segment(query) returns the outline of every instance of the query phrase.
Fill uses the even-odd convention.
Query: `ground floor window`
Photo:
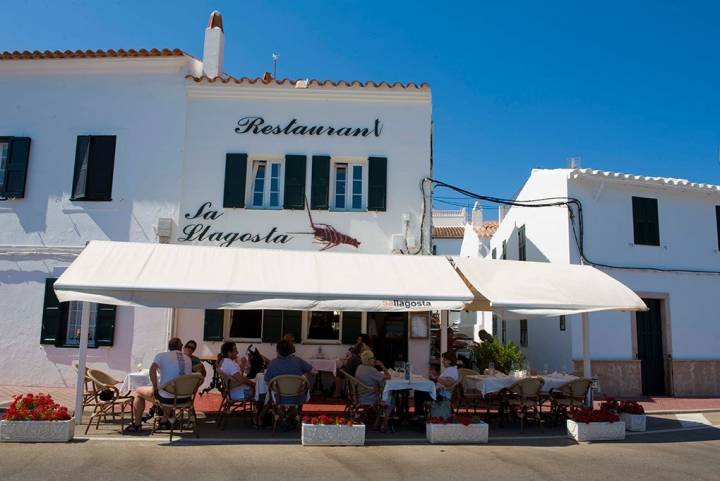
[[[502,320],[501,325],[501,340],[503,344],[507,342],[507,322],[506,320]]]
[[[520,320],[520,344],[523,348],[528,346],[528,331],[527,320]]]
[[[230,315],[229,338],[259,340],[262,338],[263,314],[263,310],[231,310]]]
[[[82,308],[82,302],[76,301],[70,301],[68,307],[67,328],[65,342],[65,346],[79,346],[81,334]],[[88,347],[95,347],[95,337],[97,317],[97,311],[98,305],[91,302],[90,307],[89,334],[88,337]]]
[[[308,322],[307,339],[312,340],[321,340],[340,341],[341,321],[342,317],[340,312],[336,311],[313,311],[309,313]]]

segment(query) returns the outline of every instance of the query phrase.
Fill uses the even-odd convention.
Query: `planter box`
[[[572,420],[567,420],[567,426],[568,436],[580,442],[591,441],[614,440],[625,440],[625,423],[621,421],[611,423],[607,422],[577,423]]]
[[[643,432],[646,431],[646,414],[636,414],[620,413],[619,415],[621,421],[625,422],[627,431],[639,431]]]
[[[365,439],[365,425],[360,424],[351,426],[343,425],[316,425],[302,423],[302,429],[301,438],[303,446],[357,446],[364,445]]]
[[[484,444],[488,443],[488,424],[483,422],[471,424],[467,426],[459,423],[445,424],[440,424],[426,423],[426,437],[429,442],[435,444]]]
[[[0,441],[5,442],[67,442],[74,438],[75,421],[72,417],[70,420],[64,421],[0,421]]]

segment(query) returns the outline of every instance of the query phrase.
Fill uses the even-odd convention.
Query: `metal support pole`
[[[590,379],[592,378],[591,360],[590,351],[590,343],[589,320],[589,314],[586,312],[581,314],[582,330],[583,361],[583,377]],[[592,406],[592,387],[588,392],[588,397],[587,402],[588,406]]]
[[[445,310],[440,312],[440,347],[441,353],[448,351],[448,321],[449,311]]]
[[[86,361],[87,353],[87,348],[89,333],[90,309],[90,302],[82,302],[81,325],[79,348],[78,371],[76,389],[75,410],[75,420],[76,424],[82,423],[83,405],[83,399],[85,380]]]

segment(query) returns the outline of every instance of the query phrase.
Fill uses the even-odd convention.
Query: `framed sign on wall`
[[[411,313],[411,322],[410,337],[416,339],[427,339],[429,336],[429,318],[427,313]]]

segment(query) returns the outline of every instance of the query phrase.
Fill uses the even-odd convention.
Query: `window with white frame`
[[[343,162],[337,162],[334,164],[333,187],[333,203],[332,208],[335,210],[355,210],[357,211],[366,209],[366,182],[365,178],[366,174],[366,170],[365,165],[361,163]]]
[[[65,343],[66,346],[79,346],[81,334],[82,308],[82,302],[78,301],[70,301],[68,307],[68,315],[66,336]],[[95,337],[97,313],[98,304],[91,302],[90,307],[89,334],[88,337],[88,347],[95,347]]]
[[[281,186],[282,172],[282,163],[278,161],[256,160],[253,163],[249,204],[253,208],[280,208],[282,205],[282,191]]]
[[[233,310],[229,312],[229,327],[228,338],[235,339],[240,339],[258,341],[262,338],[263,314],[263,310]]]
[[[310,340],[339,341],[341,333],[341,312],[337,311],[313,311],[308,314],[307,331],[306,339]]]
[[[0,192],[4,192],[4,184],[6,171],[6,167],[8,159],[9,147],[9,142],[5,141],[0,141]]]

